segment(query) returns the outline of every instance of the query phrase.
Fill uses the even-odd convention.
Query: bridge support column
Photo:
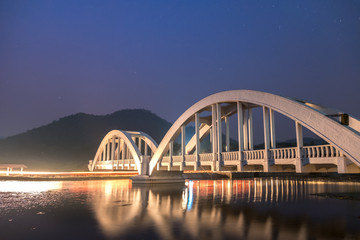
[[[115,136],[112,137],[111,148],[111,169],[112,171],[114,170],[114,166],[115,150]]]
[[[225,116],[225,135],[226,143],[226,147],[225,151],[227,152],[230,152],[230,143],[229,128],[229,117],[227,116]]]
[[[101,161],[105,161],[106,159],[106,147],[105,145],[102,153],[102,157]]]
[[[347,164],[346,158],[341,154],[342,156],[336,158],[337,165],[337,169],[338,173],[343,174],[348,173]]]
[[[148,144],[147,146],[146,142],[144,142],[144,155],[147,156],[148,154]]]
[[[142,154],[142,140],[139,136],[138,141],[138,147],[141,154]]]
[[[303,148],[303,140],[302,125],[298,122],[297,121],[295,122],[296,134],[297,147],[296,154],[295,167],[296,173],[302,173],[304,169],[303,168],[302,150]]]
[[[199,113],[195,113],[195,130],[196,146],[196,151],[195,149],[196,158],[194,166],[194,170],[197,171],[200,163],[199,160],[200,148],[199,131]]]
[[[248,138],[249,150],[253,150],[253,117],[252,110],[250,107],[248,110]]]
[[[241,103],[242,102],[237,102],[237,112],[238,130],[238,158],[237,171],[239,171],[239,172],[243,170],[242,158],[244,147],[244,143],[243,124],[243,107]]]
[[[216,104],[213,104],[212,107],[212,129],[211,127],[212,133],[212,148],[213,158],[213,162],[211,166],[211,170],[214,171],[216,170],[217,152],[217,130],[216,125],[217,115],[217,111]]]
[[[138,175],[148,175],[149,173],[149,168],[148,170],[150,158],[149,156],[141,156],[140,159],[141,164],[140,169],[140,174]]]
[[[171,167],[173,166],[173,141],[170,141],[169,146],[169,160],[168,171],[171,171]]]
[[[217,148],[218,152],[217,157],[216,171],[221,171],[222,161],[222,132],[221,115],[221,106],[220,104],[216,104],[217,112],[217,136],[218,144]]]
[[[107,143],[107,151],[106,160],[110,160],[110,140],[108,140]]]
[[[243,130],[244,136],[243,140],[244,139],[243,143],[244,147],[244,150],[249,150],[248,132],[248,121],[247,114],[245,109],[243,109]]]
[[[275,127],[275,121],[274,112],[271,108],[269,112],[270,116],[270,134],[271,142],[270,146],[271,144],[271,149],[275,149],[276,148],[276,144]]]
[[[180,165],[180,171],[184,171],[183,170],[185,163],[185,148],[186,134],[185,136],[186,132],[186,128],[185,125],[182,125],[181,128],[181,149],[182,159],[182,163]]]
[[[118,145],[117,148],[117,164],[116,168],[118,171],[119,167],[120,153],[121,141],[119,137],[117,140]]]
[[[269,172],[269,156],[270,140],[269,121],[269,108],[265,107],[263,107],[263,115],[264,133],[264,157],[263,168],[264,172]]]
[[[123,171],[125,167],[124,164],[125,166],[126,151],[126,143],[125,145],[124,140],[121,140],[122,146],[122,169]]]
[[[126,147],[126,159],[130,160],[129,161],[128,168],[129,171],[130,169],[130,167],[131,163],[130,165],[131,159],[130,152],[128,147]]]

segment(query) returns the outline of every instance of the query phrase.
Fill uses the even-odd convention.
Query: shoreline
[[[360,181],[360,174],[349,174],[327,173],[304,173],[282,172],[225,172],[203,173],[198,173],[192,172],[190,173],[185,173],[183,174],[186,179],[200,180],[202,179],[206,180],[227,179],[231,179],[235,180],[239,179],[260,178],[269,178],[290,179],[317,179],[347,181]]]
[[[128,179],[132,176],[138,175],[136,171],[129,171],[127,172],[23,172],[23,174],[18,173],[14,173],[7,175],[4,174],[0,175],[0,181],[73,181],[96,180],[100,180],[123,179]]]
[[[292,173],[274,172],[270,173],[258,172],[185,172],[182,174],[185,180],[235,180],[257,178],[268,178],[291,179],[318,179],[336,181],[356,181],[360,182],[360,174],[348,174],[326,173]],[[73,181],[96,180],[105,180],[128,179],[138,174],[134,171],[130,171],[128,172],[49,172],[29,173],[4,175],[0,175],[0,181]]]

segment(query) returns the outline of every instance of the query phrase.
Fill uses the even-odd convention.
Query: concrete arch
[[[114,137],[116,137],[123,140],[125,145],[127,146],[134,160],[139,173],[140,175],[141,171],[141,154],[138,148],[135,143],[132,139],[132,136],[128,132],[119,130],[113,130],[106,134],[101,143],[96,153],[90,170],[93,171],[95,168],[96,163],[104,150],[104,149],[108,143],[109,139],[111,139]]]
[[[359,130],[351,125],[347,126],[342,125],[326,115],[324,111],[315,107],[316,106],[306,102],[283,97],[268,93],[250,90],[233,90],[217,93],[209,96],[199,101],[186,110],[175,122],[163,138],[152,158],[149,164],[149,175],[151,175],[156,165],[166,152],[170,141],[174,139],[180,131],[182,125],[190,121],[194,114],[200,112],[213,104],[237,102],[248,103],[269,108],[282,114],[296,121],[327,141],[344,153],[355,165],[360,166],[360,137]],[[355,121],[357,127],[359,121],[351,117],[349,121]]]
[[[152,152],[155,152],[157,149],[158,145],[154,139],[149,135],[143,132],[132,131],[128,131],[126,132],[132,135],[130,136],[137,136],[143,139],[145,142],[150,148]]]

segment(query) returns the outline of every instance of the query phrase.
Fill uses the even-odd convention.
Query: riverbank
[[[121,179],[127,179],[138,174],[137,171],[115,172],[107,172],[32,172],[14,173],[7,175],[5,173],[1,173],[0,177],[0,181],[5,181],[3,180],[10,181],[60,181],[93,180],[98,180]]]
[[[229,179],[237,179],[260,178],[281,178],[292,179],[290,178],[299,179],[297,178],[306,179],[324,179],[338,181],[360,181],[360,174],[349,174],[327,173],[304,173],[282,172],[230,172],[223,171],[225,172],[213,172],[215,173],[209,172],[184,172],[183,176],[187,179],[200,180],[206,180]]]
[[[338,181],[360,181],[360,174],[348,174],[326,173],[294,173],[272,172],[270,173],[260,172],[204,172],[184,171],[183,176],[186,180],[209,180],[232,179],[270,178],[289,179],[320,179]],[[13,173],[7,176],[4,172],[0,173],[0,181],[54,181],[99,180],[124,179],[128,179],[138,174],[137,171],[115,172],[109,171],[107,172],[104,171],[100,172],[23,172],[23,174],[17,173]],[[167,170],[160,174],[167,176]]]

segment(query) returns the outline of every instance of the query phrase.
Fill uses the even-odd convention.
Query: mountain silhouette
[[[27,170],[58,171],[76,171],[87,170],[88,160],[93,159],[99,145],[104,136],[110,131],[115,129],[122,130],[142,131],[149,134],[158,144],[172,124],[147,110],[142,109],[130,110],[128,109],[115,112],[111,114],[102,116],[80,113],[62,118],[47,125],[33,129],[21,134],[5,138],[0,140],[0,163],[20,163],[25,164],[30,168]]]
[[[87,171],[88,160],[93,159],[99,145],[104,136],[110,131],[116,129],[120,130],[141,131],[148,134],[159,144],[162,139],[172,124],[147,110],[141,109],[129,109],[119,111],[106,115],[93,115],[81,113],[65,117],[44,126],[30,130],[24,133],[2,139],[0,139],[0,163],[26,164],[29,168],[28,170],[55,171]],[[304,145],[317,145],[326,144],[325,140],[304,137]],[[296,146],[296,139],[290,139],[283,142],[277,142],[277,147],[292,147]],[[201,152],[211,152],[211,148],[209,138],[205,138],[201,143]],[[186,143],[195,132],[193,125],[186,127]],[[180,154],[180,138],[178,137],[174,143],[174,154]],[[237,140],[230,139],[230,147],[231,151],[238,151],[238,146]],[[264,149],[264,143],[254,145],[254,149]],[[225,136],[223,135],[223,143],[225,143]],[[225,146],[223,146],[223,151],[225,150]]]

